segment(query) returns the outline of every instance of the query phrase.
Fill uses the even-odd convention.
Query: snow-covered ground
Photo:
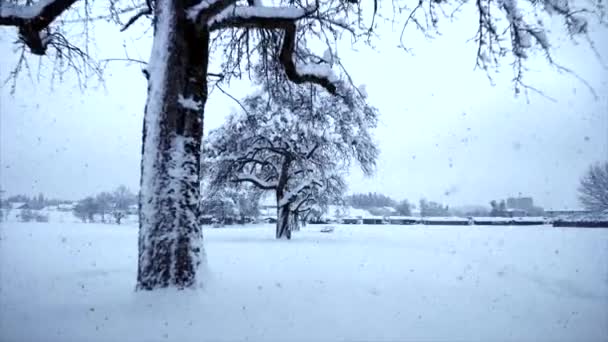
[[[295,234],[292,241],[275,241],[273,227],[269,225],[205,230],[209,272],[205,288],[193,291],[134,292],[137,249],[137,228],[133,225],[61,223],[0,223],[0,341],[153,341],[256,340],[290,341],[321,340],[451,340],[608,341],[608,229],[562,229],[549,227],[338,226],[333,234],[320,233],[321,226],[310,226]]]

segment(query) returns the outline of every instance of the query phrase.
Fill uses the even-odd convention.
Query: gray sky
[[[514,97],[510,60],[505,59],[499,74],[493,74],[496,85],[492,87],[483,71],[473,71],[476,49],[474,42],[467,42],[476,32],[474,17],[465,10],[456,23],[442,22],[442,36],[429,41],[413,31],[405,38],[414,53],[407,53],[397,47],[399,35],[387,27],[375,45],[375,51],[360,45],[354,52],[347,43],[340,45],[339,55],[356,82],[366,84],[370,102],[379,108],[381,114],[379,128],[374,132],[381,151],[376,176],[366,179],[355,169],[349,178],[350,189],[354,192],[380,191],[397,199],[407,198],[416,202],[421,196],[453,205],[478,204],[486,205],[491,200],[520,194],[533,196],[537,203],[547,208],[577,208],[576,191],[578,179],[591,162],[608,159],[608,71],[583,42],[576,47],[562,35],[552,36],[556,60],[574,70],[592,85],[600,97],[596,100],[581,82],[548,66],[541,55],[532,57],[527,81],[554,98],[556,102],[531,94],[529,104],[524,96]],[[33,81],[22,75],[15,95],[11,95],[9,85],[0,90],[0,186],[10,194],[44,192],[47,196],[75,199],[124,184],[133,189],[138,187],[142,119],[146,93],[146,83],[138,65],[111,64],[107,69],[104,86],[91,81],[88,88],[81,92],[73,74],[51,86],[49,64],[44,64],[37,80],[38,58],[32,58]],[[124,57],[124,42],[130,57],[147,60],[151,41],[149,35],[142,34],[142,25],[120,34],[117,27],[99,22],[93,52],[98,58]],[[205,130],[217,127],[236,104],[217,90],[206,107]],[[13,66],[16,54],[1,54],[0,59],[0,78],[4,81]],[[0,29],[0,51],[10,51],[15,36],[13,30]],[[593,36],[604,61],[608,64],[608,39],[605,31]],[[232,82],[229,91],[238,98],[247,94],[248,82]]]

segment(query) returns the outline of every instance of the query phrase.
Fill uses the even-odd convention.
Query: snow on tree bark
[[[285,192],[289,176],[289,171],[291,167],[292,159],[286,156],[285,156],[282,163],[277,186],[276,191],[277,208],[276,239],[286,238],[291,240],[291,232],[289,224],[290,222],[290,208],[291,202],[285,200]]]
[[[198,268],[206,261],[202,243],[202,232],[198,222],[200,178],[200,167],[203,109],[207,96],[206,82],[208,58],[208,32],[196,28],[184,15],[189,4],[182,0],[157,0],[155,8],[156,22],[152,53],[148,69],[149,88],[144,121],[142,154],[139,238],[139,255],[137,289],[142,290],[170,287],[185,288],[197,285],[196,273]],[[198,106],[183,106],[184,97]]]
[[[299,216],[297,212],[291,211],[290,220],[289,226],[291,231],[299,231],[300,229],[300,221]]]
[[[286,204],[282,206],[278,206],[277,211],[276,239],[283,239],[281,238],[291,239],[290,218],[290,204]]]

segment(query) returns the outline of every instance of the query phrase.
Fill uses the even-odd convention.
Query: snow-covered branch
[[[250,174],[239,174],[234,177],[233,181],[236,182],[248,182],[253,184],[259,188],[263,190],[272,190],[276,188],[277,187],[277,183],[276,181],[272,182],[267,182],[260,179],[254,175]]]
[[[211,30],[217,30],[225,28],[260,28],[277,29],[282,28],[282,24],[286,22],[293,22],[311,15],[316,11],[316,6],[308,9],[292,7],[277,7],[255,6],[238,6],[232,5],[213,17],[207,24]]]
[[[232,7],[238,0],[201,0],[199,3],[191,7],[187,11],[187,17],[191,20],[199,23],[204,26],[208,26],[211,19],[222,13],[228,8]]]
[[[333,95],[337,93],[338,80],[336,76],[327,65],[318,65],[314,67],[311,65],[301,65],[296,66],[294,62],[294,53],[296,42],[296,26],[294,22],[284,28],[284,33],[283,44],[281,48],[280,57],[280,61],[284,68],[286,74],[289,80],[297,84],[308,83],[312,83],[320,85]]]
[[[320,144],[316,143],[311,150],[306,153],[306,159],[310,159],[318,148],[320,147]]]
[[[297,21],[313,16],[317,11],[317,6],[305,9],[292,7],[236,6],[232,5],[213,17],[206,17],[201,18],[200,13],[198,19],[200,24],[209,26],[210,31],[234,28],[280,30],[284,33],[279,56],[279,60],[289,80],[297,84],[310,83],[318,84],[332,94],[336,95],[339,79],[333,71],[328,63],[314,64],[295,63]],[[201,13],[206,13],[206,9]]]
[[[50,40],[49,37],[48,26],[57,18],[73,5],[78,0],[42,0],[30,5],[23,5],[15,4],[2,0],[0,3],[0,26],[14,26],[19,28],[20,39],[25,43],[33,54],[42,55],[46,53],[47,47]]]
[[[311,193],[308,193],[303,199],[296,203],[295,207],[291,210],[294,212],[299,214],[300,213],[310,210],[310,208],[306,208],[302,209],[302,206],[311,202],[314,202],[314,200]]]
[[[30,25],[33,30],[40,30],[46,27],[66,10],[72,6],[77,0],[41,0],[30,5],[23,5],[11,3],[4,0],[0,2],[0,25],[7,26],[17,26]]]
[[[304,191],[313,187],[323,187],[323,183],[319,180],[315,179],[310,179],[301,183],[296,187],[292,190],[287,191],[284,195],[282,199],[278,202],[278,206],[284,206],[294,201],[297,196]]]

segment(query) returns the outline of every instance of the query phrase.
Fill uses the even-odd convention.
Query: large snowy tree
[[[140,18],[151,17],[154,27],[154,37],[150,60],[146,69],[148,80],[148,98],[145,108],[141,174],[139,259],[137,288],[147,290],[172,286],[182,288],[196,285],[196,270],[203,260],[202,233],[197,223],[200,174],[200,157],[204,108],[208,98],[209,76],[225,81],[248,70],[252,60],[274,61],[279,63],[287,79],[298,84],[313,83],[325,88],[328,93],[339,95],[339,88],[347,88],[341,77],[333,75],[330,66],[335,57],[331,50],[322,57],[314,53],[310,46],[320,42],[330,46],[347,33],[352,40],[372,41],[382,13],[379,1],[361,2],[354,0],[277,0],[264,6],[260,0],[149,0],[138,2],[111,0],[103,8],[109,11],[105,17],[123,23],[125,29]],[[547,32],[537,17],[540,12],[553,14],[564,22],[571,35],[586,35],[593,20],[603,21],[606,16],[602,0],[590,0],[578,3],[568,0],[477,0],[469,3],[478,9],[477,64],[484,68],[497,64],[500,57],[511,56],[514,62],[516,90],[523,85],[522,73],[527,55],[536,45],[546,52],[549,62],[553,63]],[[0,0],[0,26],[16,27],[19,35],[17,45],[35,55],[51,55],[57,57],[60,66],[77,68],[89,64],[85,49],[79,49],[68,41],[62,30],[65,25],[83,23],[86,29],[95,17],[92,13],[93,1],[63,0]],[[438,15],[445,6],[456,8],[465,4],[464,0],[392,0],[388,11],[405,26],[414,25],[425,32],[436,29]],[[221,70],[217,74],[209,71],[209,58],[213,54],[220,59]],[[23,52],[13,73],[17,74],[26,59]],[[77,13],[74,20],[61,20],[68,12]],[[364,15],[362,3],[367,6],[369,15]],[[126,21],[123,15],[133,15]]]
[[[201,197],[201,214],[214,216],[221,223],[225,223],[227,218],[237,219],[241,222],[245,222],[245,218],[252,218],[259,215],[259,203],[262,192],[249,185],[243,184],[229,184],[228,186],[220,187],[213,187],[208,185],[203,187]]]
[[[314,204],[319,205],[341,196],[345,188],[342,174],[354,160],[367,175],[373,171],[378,153],[370,132],[377,124],[377,110],[365,103],[364,97],[357,97],[345,91],[345,95],[355,103],[346,103],[342,98],[331,95],[315,86],[304,85],[278,91],[273,94],[267,89],[243,100],[243,110],[230,116],[224,125],[210,133],[205,146],[205,162],[213,166],[211,182],[220,188],[231,182],[252,184],[260,189],[275,192],[277,207],[276,238],[291,238],[290,225],[296,222],[295,218],[308,212]],[[350,92],[359,92],[354,89]]]
[[[588,210],[598,212],[605,210],[608,210],[608,162],[598,163],[591,165],[580,180],[579,190],[579,198],[582,205]]]

